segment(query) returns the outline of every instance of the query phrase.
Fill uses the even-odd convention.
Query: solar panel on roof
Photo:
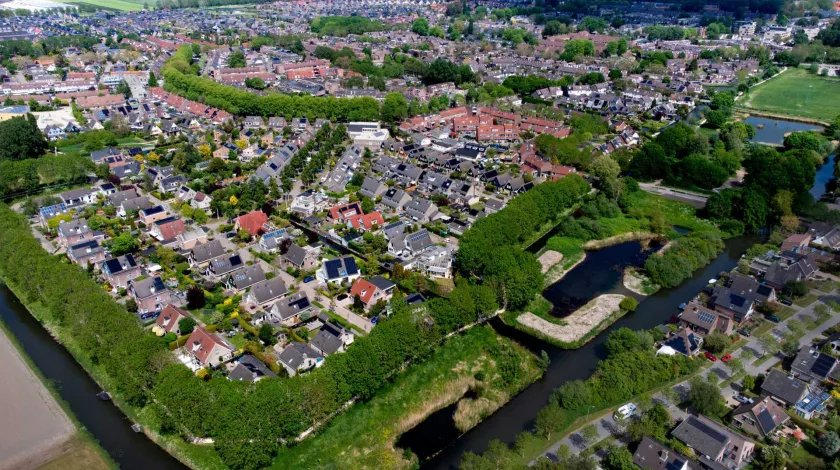
[[[698,316],[698,320],[703,322],[710,323],[714,322],[716,318],[715,315],[713,315],[707,312],[699,312],[697,318]]]
[[[328,278],[331,279],[339,277],[339,271],[340,261],[336,260],[326,261],[325,266],[327,273]]]
[[[821,377],[826,377],[833,367],[837,360],[832,357],[821,353],[817,359],[814,363],[811,368],[811,372]]]
[[[347,275],[351,275],[350,276],[354,275],[358,273],[358,269],[354,258],[350,257],[346,258],[345,259],[345,264]]]
[[[154,287],[156,291],[165,289],[165,287],[161,278],[159,277],[155,277],[153,283]]]
[[[761,426],[766,432],[774,429],[776,425],[771,414],[765,409],[758,415],[758,419]]]

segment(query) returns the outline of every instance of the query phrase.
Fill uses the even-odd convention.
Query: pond
[[[832,154],[820,168],[818,168],[815,177],[815,182],[809,192],[814,198],[815,201],[819,201],[826,192],[827,185],[834,177],[834,170],[836,162],[836,155]]]
[[[820,132],[823,128],[817,125],[755,116],[749,116],[744,122],[752,125],[755,129],[755,137],[750,141],[755,142],[783,145],[785,134],[793,132],[816,130]]]

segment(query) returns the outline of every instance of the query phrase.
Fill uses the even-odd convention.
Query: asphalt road
[[[640,188],[645,191],[650,193],[659,195],[665,198],[687,203],[699,208],[705,207],[708,196],[681,190],[660,186],[654,183],[640,183]]]

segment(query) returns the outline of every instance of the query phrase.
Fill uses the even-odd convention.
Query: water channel
[[[817,125],[755,116],[751,116],[744,120],[744,123],[752,125],[755,129],[755,137],[750,141],[758,143],[765,143],[782,145],[785,134],[793,132],[806,131],[821,131],[823,128]]]
[[[500,333],[511,336],[533,351],[545,350],[552,361],[543,377],[514,398],[506,405],[471,430],[452,442],[424,464],[422,468],[435,469],[454,469],[458,467],[462,454],[467,451],[483,452],[491,440],[498,439],[511,444],[518,432],[531,429],[537,412],[546,404],[553,390],[570,380],[585,379],[593,373],[599,360],[606,357],[604,343],[610,331],[623,327],[637,330],[650,328],[668,321],[671,316],[678,313],[678,306],[692,298],[706,286],[709,279],[714,278],[722,271],[728,271],[735,267],[742,254],[761,238],[756,236],[742,236],[725,241],[725,250],[711,264],[700,270],[688,281],[673,289],[663,289],[642,301],[636,311],[623,317],[589,343],[577,350],[562,350],[529,335],[521,334],[511,328],[501,328]],[[592,275],[594,269],[611,270],[616,263],[604,258],[606,264],[599,267],[579,265],[557,284],[578,282],[575,278]],[[618,278],[611,289],[608,283],[596,283],[590,286],[589,298],[616,288],[621,289]],[[429,428],[426,439],[436,441],[434,430]],[[427,448],[422,448],[424,455],[432,454]],[[631,247],[621,248],[632,254]],[[579,296],[585,296],[587,292],[579,292]]]
[[[121,469],[127,470],[170,469],[184,469],[183,465],[141,433],[135,433],[131,428],[131,423],[112,402],[99,400],[96,396],[101,390],[98,386],[63,346],[57,343],[5,285],[0,284],[0,318],[44,377],[54,384],[60,396],[69,406],[76,417],[108,453]]]

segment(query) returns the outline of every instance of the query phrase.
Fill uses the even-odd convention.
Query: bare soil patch
[[[592,330],[598,326],[615,312],[620,310],[619,305],[624,296],[619,294],[604,294],[594,299],[573,313],[557,321],[562,321],[564,325],[554,323],[528,312],[517,317],[517,321],[525,326],[538,331],[553,339],[567,343],[573,343],[582,339]]]
[[[550,268],[563,260],[563,254],[553,250],[548,250],[541,254],[538,260],[542,267],[542,273],[545,274]]]

